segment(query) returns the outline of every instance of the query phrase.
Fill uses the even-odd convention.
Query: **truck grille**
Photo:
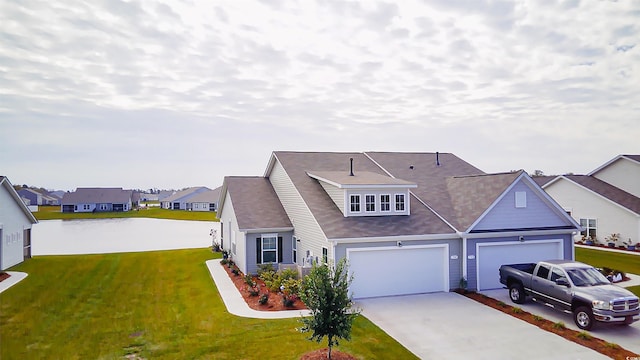
[[[620,311],[633,310],[638,309],[639,305],[639,299],[637,298],[620,298],[622,299],[617,299],[612,302],[614,312],[615,311]]]

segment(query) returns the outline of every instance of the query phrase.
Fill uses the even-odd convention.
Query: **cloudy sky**
[[[0,2],[0,172],[14,183],[68,190],[81,186],[119,186],[131,188],[177,188],[199,185],[218,187],[225,175],[261,175],[273,150],[328,151],[390,151],[451,152],[487,172],[540,169],[547,174],[588,172],[620,153],[640,154],[640,1],[555,0],[497,1],[486,0],[318,1],[209,1],[124,1],[118,0],[66,1],[4,0]]]

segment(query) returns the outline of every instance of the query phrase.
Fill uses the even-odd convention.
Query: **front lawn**
[[[207,249],[73,256],[41,256],[26,261],[9,270],[27,272],[29,277],[0,295],[0,359],[103,359],[122,358],[129,353],[148,359],[298,359],[303,353],[326,346],[311,342],[295,330],[301,324],[295,319],[273,320],[245,319],[227,313],[204,262],[217,256]],[[351,342],[344,342],[338,349],[366,359],[415,358],[411,353],[365,318],[360,316],[354,324]]]
[[[590,249],[575,247],[575,256],[576,260],[600,268],[606,267],[622,271],[626,273],[630,273],[640,275],[640,256],[635,255],[602,250]]]
[[[135,210],[124,212],[68,213],[62,213],[59,206],[40,206],[39,211],[32,214],[39,220],[68,219],[89,219],[112,218],[137,218],[142,217],[164,219],[186,220],[207,221],[217,221],[216,212],[212,212],[162,209],[158,207],[141,208],[140,210]]]

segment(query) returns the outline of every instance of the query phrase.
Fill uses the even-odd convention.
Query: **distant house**
[[[31,231],[32,225],[37,223],[36,219],[27,207],[6,177],[0,175],[0,270],[4,270],[21,262],[26,258],[31,258]]]
[[[121,188],[77,188],[75,192],[67,192],[62,199],[61,212],[107,212],[130,211],[135,202],[133,190],[124,190]]]
[[[640,155],[619,155],[592,171],[586,175],[567,175],[552,177],[534,178],[536,182],[568,212],[578,221],[583,228],[582,232],[575,236],[574,240],[580,240],[582,236],[596,239],[601,243],[605,243],[607,236],[615,233],[620,235],[620,242],[615,245],[623,245],[623,241],[630,242],[634,244],[640,242]]]
[[[18,194],[22,197],[30,200],[29,205],[59,205],[59,199],[55,197],[48,194],[44,194],[36,190],[29,188],[24,188],[17,190]]]
[[[177,192],[161,200],[161,207],[164,209],[182,210],[197,211],[216,211],[218,200],[220,193],[220,188],[213,190],[206,187],[191,187]]]
[[[580,229],[579,225],[523,171],[509,173],[487,174],[450,153],[379,153],[277,152],[272,153],[263,176],[226,176],[223,183],[218,211],[221,227],[220,242],[243,273],[256,273],[260,264],[271,263],[277,267],[295,264],[299,268],[307,268],[318,263],[333,264],[345,257],[355,278],[350,288],[355,298],[389,296],[447,291],[466,283],[468,288],[480,290],[502,288],[498,275],[499,265],[553,259],[574,259],[572,234]]]

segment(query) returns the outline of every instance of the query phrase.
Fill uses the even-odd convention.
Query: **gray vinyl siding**
[[[493,230],[498,229],[521,228],[549,227],[556,226],[565,226],[569,225],[567,220],[553,210],[549,204],[540,198],[538,192],[533,190],[522,181],[520,181],[492,208],[474,228],[473,230]],[[526,192],[526,208],[515,208],[515,192]]]
[[[246,235],[246,247],[247,271],[251,274],[256,274],[258,269],[256,243],[256,239],[262,236],[262,233],[250,233]],[[282,237],[282,264],[292,264],[292,240],[293,232],[285,232],[283,233],[277,233],[278,237]],[[274,264],[274,269],[277,270],[277,264]],[[264,234],[270,234],[272,233],[266,232]]]
[[[333,201],[343,214],[345,214],[345,191],[334,186],[330,184],[320,181],[320,184]]]
[[[298,244],[298,264],[302,265],[302,260],[305,256],[307,250],[311,251],[314,257],[322,257],[322,246],[329,249],[328,257],[332,259],[331,247],[326,239],[326,237],[294,185],[282,166],[279,161],[275,161],[269,179],[279,199],[295,230],[295,235],[301,240]]]
[[[448,244],[449,248],[449,286],[451,290],[458,288],[460,280],[462,276],[462,260],[464,257],[462,253],[462,241],[459,239],[452,239],[450,240],[421,240],[403,241],[403,245],[410,246]],[[397,246],[397,242],[392,240],[393,241],[374,242],[353,244],[341,244],[335,247],[336,257],[336,261],[346,257],[346,248],[367,248],[382,247]],[[390,271],[395,271],[392,269],[396,269],[401,272],[402,264],[386,264],[390,267]],[[456,257],[456,259],[452,259],[452,257]]]

